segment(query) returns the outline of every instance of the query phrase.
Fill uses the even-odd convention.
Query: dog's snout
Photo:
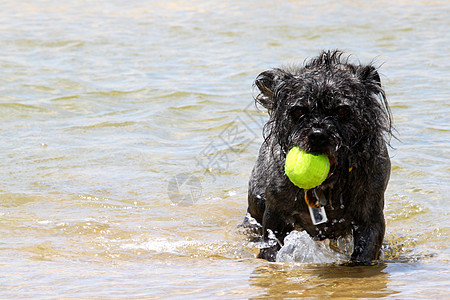
[[[311,129],[308,135],[308,140],[309,138],[310,143],[322,143],[324,142],[326,138],[326,134],[325,130],[321,129],[320,129],[315,128]]]
[[[318,128],[311,128],[307,134],[307,141],[306,150],[315,153],[327,153],[329,150],[329,139],[326,130]]]

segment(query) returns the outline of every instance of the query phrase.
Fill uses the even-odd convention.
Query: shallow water
[[[449,141],[449,22],[450,4],[446,1],[423,1],[362,3],[323,1],[244,1],[64,1],[5,1],[0,4],[0,117],[2,124],[0,131],[0,298],[30,297],[41,298],[67,297],[192,298],[264,298],[305,296],[309,297],[446,298],[449,293],[449,239],[450,231],[448,189],[450,168]],[[267,116],[252,105],[252,83],[257,74],[268,68],[302,61],[327,48],[339,48],[354,54],[356,59],[381,65],[382,80],[390,101],[399,140],[392,140],[392,175],[386,198],[387,231],[384,258],[378,266],[348,268],[314,261],[269,263],[254,258],[258,251],[236,228],[245,215],[247,181],[262,139],[260,130]]]

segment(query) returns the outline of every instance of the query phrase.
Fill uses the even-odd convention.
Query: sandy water
[[[376,3],[321,1],[138,1],[10,1],[0,3],[0,177],[0,298],[218,298],[369,297],[403,299],[445,299],[450,292],[449,259],[449,114],[450,39],[448,34],[450,5],[447,1],[381,1]],[[336,257],[326,252],[324,260],[316,261],[317,245],[300,237],[307,247],[303,262],[268,263],[254,258],[258,250],[235,229],[245,215],[247,181],[262,139],[261,128],[267,116],[252,105],[252,81],[264,69],[302,61],[316,55],[320,49],[343,49],[363,62],[374,60],[381,68],[382,80],[391,104],[399,141],[393,140],[391,181],[386,195],[387,245],[382,263],[370,268],[348,268],[327,264]]]

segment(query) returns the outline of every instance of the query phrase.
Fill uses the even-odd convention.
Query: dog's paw
[[[270,262],[274,262],[276,261],[277,249],[271,248],[264,248],[260,249],[260,252],[257,258],[259,258],[264,259]]]

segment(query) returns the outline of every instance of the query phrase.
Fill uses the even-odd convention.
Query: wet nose
[[[308,145],[311,152],[324,153],[327,151],[329,142],[327,136],[325,129],[321,129],[314,128],[309,131],[307,138],[308,136]]]
[[[308,135],[308,140],[309,138],[310,143],[325,143],[326,137],[326,135],[325,130],[321,129],[314,128],[312,129],[311,129]]]

